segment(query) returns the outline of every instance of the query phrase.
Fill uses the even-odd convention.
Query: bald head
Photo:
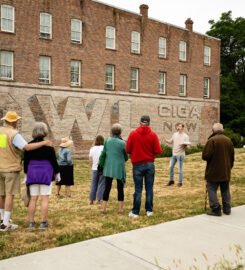
[[[219,131],[223,132],[224,131],[223,126],[221,123],[216,123],[214,124],[212,129],[214,133],[218,132]]]

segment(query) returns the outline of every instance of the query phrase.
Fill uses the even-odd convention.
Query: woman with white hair
[[[109,196],[112,184],[113,178],[117,179],[118,201],[119,207],[119,211],[120,215],[123,211],[124,193],[124,185],[126,181],[126,174],[125,163],[128,159],[128,156],[126,152],[126,143],[122,140],[121,136],[122,129],[121,125],[117,123],[113,125],[111,131],[112,135],[113,136],[106,140],[104,145],[105,157],[105,161],[104,165],[103,174],[106,178],[105,179],[105,188],[103,196],[102,209],[102,214],[106,214],[106,208],[109,198]]]
[[[29,188],[30,194],[30,201],[28,206],[29,226],[27,226],[31,229],[35,229],[35,224],[34,217],[36,208],[36,204],[39,196],[41,196],[41,221],[39,229],[45,229],[50,226],[47,221],[48,207],[49,200],[49,196],[52,192],[52,181],[55,180],[55,174],[57,179],[58,179],[59,168],[57,162],[54,148],[50,147],[44,146],[38,149],[24,152],[24,171],[26,174],[26,184]],[[42,122],[37,122],[34,127],[32,134],[33,140],[29,143],[34,143],[38,142],[43,141],[48,134],[48,129],[46,124]]]

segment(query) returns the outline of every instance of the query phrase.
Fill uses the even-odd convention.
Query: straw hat
[[[5,120],[9,122],[15,122],[21,118],[15,111],[8,111],[4,117],[2,118],[1,119],[1,120]]]
[[[69,147],[73,142],[71,139],[70,141],[68,137],[63,138],[61,139],[61,143],[60,146],[63,147]]]

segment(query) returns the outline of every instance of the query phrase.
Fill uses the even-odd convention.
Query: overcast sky
[[[139,13],[139,6],[142,4],[147,4],[149,7],[149,17],[181,27],[185,27],[185,20],[190,17],[194,21],[193,30],[197,32],[205,34],[210,28],[208,21],[212,19],[216,21],[220,18],[222,12],[226,12],[230,10],[232,11],[232,18],[234,19],[238,17],[245,17],[245,0],[98,0],[101,2],[106,3],[110,5],[130,11],[134,12]]]

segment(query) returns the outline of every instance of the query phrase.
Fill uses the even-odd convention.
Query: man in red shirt
[[[147,216],[153,216],[153,186],[154,182],[155,170],[154,160],[156,154],[161,154],[162,150],[157,135],[153,132],[149,126],[150,124],[150,117],[147,115],[142,115],[140,122],[140,126],[135,130],[131,132],[128,138],[126,146],[126,152],[131,155],[131,159],[133,166],[133,174],[135,189],[133,207],[132,211],[129,213],[129,217],[137,218],[139,214],[140,210],[142,193],[143,185],[143,178],[145,178],[146,200],[145,207]]]

